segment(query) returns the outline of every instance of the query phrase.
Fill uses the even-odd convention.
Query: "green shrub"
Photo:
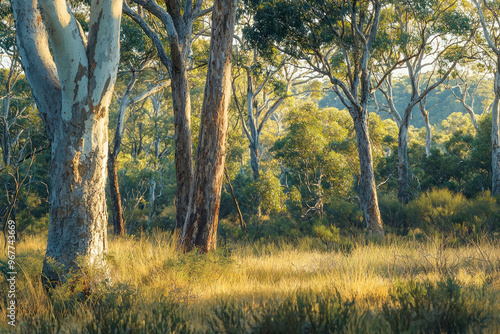
[[[483,294],[461,288],[453,279],[449,278],[445,282],[431,283],[418,283],[411,281],[396,284],[390,293],[391,301],[383,304],[382,315],[389,324],[393,332],[398,333],[465,333],[473,329],[477,331],[486,326],[486,322],[492,315],[492,311],[486,298]]]
[[[304,333],[344,333],[348,331],[365,333],[373,332],[374,324],[369,318],[367,313],[357,309],[355,301],[343,300],[338,292],[322,292],[318,294],[299,292],[297,294],[277,301],[273,300],[257,305],[253,305],[246,301],[239,302],[233,301],[229,302],[221,300],[214,309],[213,316],[208,322],[210,333],[281,333],[285,334]]]

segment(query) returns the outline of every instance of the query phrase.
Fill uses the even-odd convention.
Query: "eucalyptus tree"
[[[195,22],[210,12],[212,7],[204,8],[204,0],[195,1],[186,0],[183,7],[180,0],[165,0],[165,8],[161,6],[154,0],[130,0],[137,5],[137,11],[132,10],[125,0],[123,9],[125,14],[135,21],[152,41],[157,51],[159,58],[168,71],[172,81],[171,87],[174,113],[175,135],[175,158],[177,185],[176,198],[176,227],[181,228],[184,223],[189,202],[189,196],[191,184],[193,177],[193,165],[191,127],[191,102],[188,75],[192,54],[193,30]],[[165,31],[168,37],[168,47],[164,45],[162,36]],[[155,29],[157,22],[163,26],[164,31]],[[148,18],[143,9],[150,13]]]
[[[472,0],[476,7],[478,12],[483,32],[487,45],[489,55],[495,64],[494,81],[494,89],[495,97],[493,102],[491,111],[492,119],[492,195],[496,195],[500,194],[500,5],[498,1]]]
[[[369,68],[374,50],[378,47],[377,42],[380,20],[383,4],[377,0],[363,0],[359,1],[343,0],[335,0],[319,1],[315,0],[269,1],[253,1],[247,0],[247,9],[254,13],[253,24],[244,29],[245,35],[264,53],[276,49],[292,56],[302,62],[304,66],[327,78],[333,90],[349,113],[354,122],[360,166],[359,195],[368,232],[383,236],[383,230],[376,190],[373,168],[373,158],[368,123],[368,103],[371,95],[378,85],[371,87]],[[389,73],[400,64],[396,63]],[[384,75],[380,81],[386,80]]]
[[[140,63],[138,69],[129,63],[128,70],[130,73],[130,78],[120,99],[114,137],[109,148],[108,169],[108,173],[110,184],[110,195],[113,206],[113,221],[114,233],[117,235],[123,235],[125,232],[125,222],[123,216],[123,211],[122,207],[118,176],[118,166],[117,159],[120,152],[126,127],[129,118],[127,114],[127,110],[132,109],[131,113],[137,110],[136,106],[140,103],[151,97],[152,95],[157,94],[169,86],[170,80],[160,79],[153,85],[146,86],[138,93],[134,94],[134,87],[139,79],[141,74],[147,66],[147,60]]]
[[[49,281],[65,281],[67,272],[78,267],[80,255],[86,264],[105,267],[107,214],[105,190],[108,149],[108,110],[116,77],[119,57],[119,33],[121,18],[122,0],[103,1],[91,0],[89,32],[87,37],[65,0],[11,0],[14,14],[18,46],[24,70],[51,143],[52,151],[50,177],[50,220],[47,247],[43,268],[44,278]]]
[[[187,214],[180,241],[181,248],[185,251],[189,251],[195,247],[204,252],[208,252],[216,248],[218,220],[226,154],[226,142],[228,134],[228,109],[230,101],[232,45],[237,9],[237,0],[215,0],[212,15],[212,26],[209,55],[207,78],[204,94],[204,99],[201,116],[201,121],[196,158],[196,165]]]
[[[426,153],[430,156],[431,134],[431,127],[429,119],[429,110],[425,107],[426,97],[435,89],[445,82],[465,55],[472,29],[469,18],[458,10],[458,1],[436,0],[428,2],[424,7],[419,0],[393,1],[383,20],[384,34],[376,56],[378,62],[373,63],[372,70],[375,78],[381,79],[400,59],[405,59],[403,68],[407,71],[411,90],[410,96],[402,112],[395,106],[393,91],[393,80],[391,72],[379,88],[385,98],[389,111],[399,128],[398,139],[398,180],[399,186],[398,197],[401,202],[405,204],[409,202],[408,132],[414,107],[418,106],[424,118],[426,127]]]

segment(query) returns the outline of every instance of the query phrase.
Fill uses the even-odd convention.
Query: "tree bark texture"
[[[382,237],[384,235],[381,217],[378,202],[374,175],[372,151],[368,128],[367,115],[359,112],[360,117],[354,119],[354,124],[356,135],[360,166],[360,198],[361,206],[363,210],[368,232],[371,234]]]
[[[112,201],[113,209],[113,213],[112,217],[114,234],[118,236],[123,236],[125,232],[125,225],[123,215],[123,211],[120,192],[119,188],[118,171],[117,167],[116,158],[114,154],[109,154],[108,165],[108,176],[110,184],[110,196]]]
[[[195,247],[204,252],[208,252],[216,248],[217,230],[221,192],[225,162],[225,155],[228,121],[228,108],[230,100],[231,78],[231,50],[236,16],[237,0],[216,0],[214,3],[212,19],[212,32],[209,55],[209,60],[202,112],[196,166],[190,196],[190,202],[180,242],[182,250],[189,251]]]
[[[87,42],[65,0],[11,0],[16,23],[17,39],[24,69],[51,141],[52,156],[51,163],[50,221],[46,254],[43,267],[44,279],[53,282],[64,281],[67,272],[79,268],[80,262],[79,257],[83,257],[83,264],[105,267],[107,214],[105,193],[108,151],[108,110],[116,77],[119,55],[119,32],[122,0],[103,1],[95,0],[91,1],[90,28]],[[49,37],[54,57],[49,52]]]
[[[147,36],[153,41],[162,62],[170,74],[172,83],[172,98],[174,113],[175,137],[175,160],[177,184],[176,195],[176,228],[182,228],[184,223],[189,202],[189,198],[193,174],[193,162],[191,128],[191,106],[188,76],[188,60],[191,49],[193,24],[202,12],[201,8],[203,1],[198,1],[193,5],[193,1],[186,1],[183,15],[181,12],[180,3],[174,0],[165,0],[166,10],[153,0],[132,0],[142,6],[161,21],[169,37],[170,57],[168,56],[164,46],[158,34],[154,32],[145,20],[127,6],[124,6],[124,13],[129,16],[140,25]]]

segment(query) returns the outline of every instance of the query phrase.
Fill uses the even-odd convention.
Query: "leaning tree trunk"
[[[221,190],[224,172],[228,117],[228,108],[230,100],[231,50],[237,7],[237,0],[215,0],[212,17],[212,33],[210,47],[208,68],[201,119],[196,167],[191,191],[189,207],[180,242],[181,248],[186,252],[196,247],[205,253],[216,248],[216,242]]]
[[[367,116],[363,115],[354,119],[354,124],[356,135],[360,164],[360,198],[361,206],[363,210],[368,232],[382,237],[384,236],[382,221],[379,208],[374,176],[373,159],[368,127]],[[355,111],[353,114],[361,115],[361,112]]]
[[[500,194],[500,55],[499,53],[497,63],[497,70],[495,74],[495,80],[494,84],[495,98],[492,107],[492,195],[496,195]]]
[[[16,24],[17,39],[24,69],[52,144],[50,210],[50,220],[46,254],[43,267],[44,279],[53,282],[64,281],[71,270],[78,270],[82,264],[105,268],[107,214],[105,193],[108,151],[108,110],[116,77],[119,55],[119,32],[122,0],[103,1],[95,0],[91,1],[90,28],[87,43],[65,1],[37,0],[12,0]],[[54,59],[49,50],[49,36],[51,41]]]
[[[398,181],[399,185],[398,194],[398,198],[401,203],[406,204],[409,202],[409,182],[408,151],[408,141],[407,137],[408,129],[408,123],[409,119],[402,120],[399,128],[398,139]]]

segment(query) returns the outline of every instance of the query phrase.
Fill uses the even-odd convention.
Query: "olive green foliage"
[[[412,133],[409,147],[410,179],[410,184],[413,190],[413,196],[417,197],[419,193],[436,188],[444,188],[461,193],[468,198],[472,198],[485,191],[489,190],[491,186],[491,115],[482,115],[478,120],[479,130],[475,131],[470,120],[467,115],[453,113],[445,120],[436,127],[434,146],[429,157],[425,155],[425,140],[420,136],[425,134],[421,131]],[[379,179],[388,181],[380,188],[386,192],[397,192],[397,178],[394,174],[397,166],[397,151],[393,150],[390,154],[379,160],[376,170]]]
[[[447,189],[433,189],[421,195],[404,206],[398,202],[396,198],[388,196],[382,196],[380,200],[381,206],[381,212],[384,222],[389,229],[401,234],[406,234],[411,229],[418,229],[430,235],[434,233],[443,234],[455,237],[459,240],[466,240],[471,237],[479,237],[485,233],[490,233],[500,228],[500,205],[496,199],[490,196],[489,191],[479,195],[473,199],[467,199],[460,193],[454,193]]]
[[[483,301],[487,298],[483,291],[464,288],[451,278],[436,283],[426,282],[422,283],[411,281],[396,284],[390,292],[392,303],[384,303],[382,310],[382,314],[394,333],[467,333],[471,331],[476,332],[485,326],[486,322],[492,315],[491,306]]]
[[[319,109],[310,103],[299,107],[290,113],[287,120],[289,126],[285,136],[277,140],[270,151],[274,154],[274,158],[282,162],[286,168],[287,178],[287,186],[296,186],[300,193],[302,200],[309,206],[314,206],[317,201],[324,201],[333,196],[345,196],[352,192],[353,180],[352,171],[357,169],[357,160],[350,157],[355,148],[352,136],[352,123],[347,112],[334,109]]]
[[[287,198],[285,193],[283,192],[281,184],[278,178],[270,171],[265,171],[260,177],[258,181],[257,190],[259,196],[261,200],[262,209],[268,212],[276,213],[281,212],[286,210],[285,202]]]

